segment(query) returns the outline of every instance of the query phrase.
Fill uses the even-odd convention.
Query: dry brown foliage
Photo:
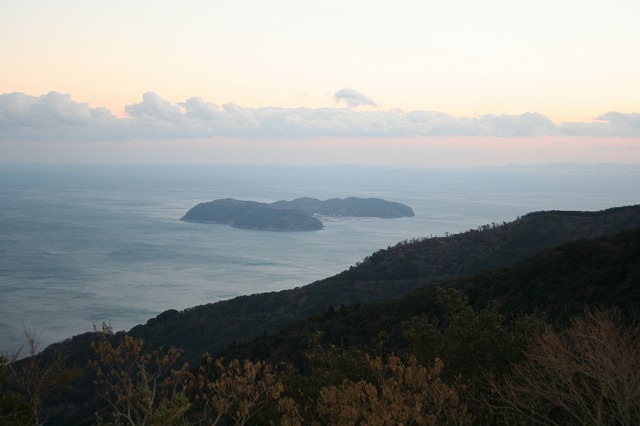
[[[361,380],[357,382],[345,381],[341,386],[329,386],[321,389],[317,410],[328,424],[349,425],[365,424],[370,425],[437,425],[441,424],[454,425],[470,424],[472,420],[461,397],[464,387],[458,384],[451,386],[444,383],[439,377],[444,364],[437,358],[432,368],[426,368],[418,364],[414,357],[410,357],[405,364],[398,356],[391,355],[385,360],[380,357],[367,357],[368,363],[378,380],[376,384]]]
[[[594,312],[587,310],[583,316],[574,318],[565,332],[557,332],[549,328],[529,343],[525,356],[526,360],[513,368],[513,376],[502,385],[493,385],[498,399],[494,406],[502,411],[506,421],[520,424],[637,425],[640,418],[640,328],[636,320],[630,324],[624,324],[618,312]]]
[[[99,360],[90,363],[96,374],[96,391],[106,402],[110,408],[114,424],[145,425],[164,425],[181,424],[190,405],[185,393],[192,379],[186,363],[179,369],[174,369],[180,357],[180,351],[172,347],[166,353],[161,349],[144,353],[144,341],[124,335],[115,348],[102,333],[98,341],[91,344]]]
[[[302,423],[295,402],[290,398],[283,396],[285,390],[282,382],[273,372],[270,365],[259,361],[254,363],[248,360],[240,361],[235,359],[225,363],[222,358],[214,360],[209,354],[205,354],[204,359],[196,378],[197,400],[203,403],[200,422],[209,425],[215,425],[227,415],[238,425],[244,425],[258,413],[271,404],[275,405],[281,417],[280,424],[289,425],[296,425]]]

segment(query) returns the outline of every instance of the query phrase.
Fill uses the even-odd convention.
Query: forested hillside
[[[508,224],[487,226],[456,235],[407,241],[373,254],[358,265],[334,277],[289,291],[243,297],[181,311],[168,311],[125,334],[85,333],[36,353],[36,338],[27,342],[32,355],[13,363],[9,353],[0,362],[0,423],[5,424],[140,424],[163,425],[208,424],[430,424],[611,424],[632,425],[640,416],[640,365],[640,326],[635,315],[640,299],[640,208],[636,206],[596,212],[535,212]]]
[[[630,313],[640,304],[640,227],[616,235],[575,241],[545,251],[511,267],[492,270],[421,288],[400,299],[362,305],[330,307],[323,312],[280,332],[261,336],[250,343],[235,346],[225,353],[226,357],[264,359],[274,362],[300,362],[299,356],[307,346],[310,334],[321,333],[323,344],[374,349],[382,332],[388,350],[403,351],[408,350],[409,342],[403,335],[407,320],[428,314],[439,319],[444,313],[438,303],[438,289],[445,288],[459,290],[472,308],[480,310],[493,305],[497,312],[512,318],[524,315],[539,314],[547,321],[560,325],[566,323],[570,317],[582,313],[586,306],[599,309],[618,308]],[[444,359],[446,354],[436,354]]]
[[[469,274],[510,265],[565,242],[614,233],[624,229],[640,226],[640,206],[629,206],[594,212],[571,212],[555,211],[531,213],[513,222],[497,225],[493,224],[459,234],[406,241],[374,253],[359,264],[335,276],[304,286],[289,290],[238,297],[230,300],[194,307],[181,312],[173,310],[167,311],[130,331],[131,336],[144,339],[152,345],[174,345],[183,349],[188,360],[197,357],[204,350],[217,354],[230,344],[247,341],[266,332],[275,332],[309,316],[322,312],[329,306],[348,306],[401,297],[418,288]]]

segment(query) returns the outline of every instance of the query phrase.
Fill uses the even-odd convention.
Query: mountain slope
[[[250,340],[264,333],[277,331],[305,318],[323,311],[330,305],[336,306],[387,300],[404,296],[419,287],[490,269],[508,266],[540,252],[568,241],[605,235],[640,226],[640,206],[629,206],[594,212],[560,212],[556,211],[531,213],[513,222],[497,226],[486,226],[481,230],[473,230],[451,236],[408,241],[375,253],[356,266],[335,276],[296,289],[238,297],[230,300],[194,307],[181,312],[170,310],[129,331],[132,336],[144,338],[152,346],[173,345],[184,349],[187,360],[194,360],[205,350],[213,354],[218,353],[232,343]]]
[[[511,267],[488,271],[442,283],[441,286],[459,288],[468,298],[471,305],[480,310],[495,300],[499,303],[500,309],[507,316],[539,312],[555,323],[565,322],[570,316],[582,313],[585,306],[593,308],[615,308],[632,312],[640,303],[640,227],[614,235],[571,242],[545,251]],[[435,317],[440,315],[435,286],[429,286],[417,290],[401,299],[337,309],[330,308],[322,313],[300,322],[277,334],[264,335],[249,343],[235,346],[225,353],[226,358],[253,358],[297,362],[306,349],[311,335],[321,332],[325,343],[341,346],[371,347],[383,330],[388,337],[391,350],[401,350],[404,344],[402,336],[404,322],[415,316],[427,315]]]
[[[442,238],[406,242],[377,253],[349,271],[298,289],[236,298],[228,301],[195,307],[181,312],[170,310],[129,331],[131,336],[144,338],[150,348],[176,346],[185,350],[184,361],[196,366],[205,350],[218,357],[233,342],[240,342],[224,353],[226,358],[253,358],[299,362],[303,358],[310,337],[319,331],[323,333],[323,342],[337,345],[370,347],[378,340],[380,330],[388,334],[387,350],[401,350],[408,346],[403,337],[404,321],[419,315],[439,316],[435,285],[461,288],[475,307],[484,307],[492,300],[499,300],[505,313],[525,313],[537,310],[548,311],[552,320],[560,320],[582,309],[583,304],[606,307],[613,306],[632,309],[640,303],[640,212],[637,206],[594,213],[564,212],[534,213],[509,224]],[[95,419],[91,415],[101,407],[93,389],[91,372],[86,370],[82,382],[57,396],[46,409],[61,413],[56,424],[91,424]],[[47,348],[40,356],[50,357],[59,350],[65,354],[69,365],[84,367],[93,357],[90,342],[96,339],[95,333],[86,333]],[[616,234],[551,246],[542,251],[538,248],[555,240],[587,233],[596,234],[629,227],[634,228]],[[456,275],[455,266],[462,270],[481,268],[477,274],[466,276]],[[485,265],[509,262],[511,266],[486,270]],[[353,277],[376,277],[376,270],[382,275],[381,279],[357,280]],[[537,250],[525,260],[517,257]],[[444,282],[443,277],[452,275],[456,277]]]

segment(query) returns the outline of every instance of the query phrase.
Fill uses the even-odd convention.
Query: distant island
[[[323,229],[322,217],[367,217],[390,218],[413,217],[414,213],[410,207],[400,203],[392,202],[377,198],[366,198],[350,197],[342,199],[336,198],[323,201],[317,199],[304,197],[289,201],[279,201],[272,203],[264,203],[226,198],[198,204],[189,210],[181,220],[192,222],[217,223],[229,224],[233,227],[248,229],[278,231],[313,231]]]

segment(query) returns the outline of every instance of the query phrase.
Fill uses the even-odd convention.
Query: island
[[[392,202],[377,198],[366,198],[350,197],[342,199],[336,198],[323,201],[317,199],[305,197],[289,201],[279,201],[272,203],[262,203],[254,201],[246,201],[229,198],[200,203],[189,210],[180,220],[191,222],[216,223],[230,224],[232,227],[259,230],[280,231],[312,231],[324,229],[322,218],[349,217],[367,217],[390,218],[413,217],[414,213],[410,207],[400,203]]]

